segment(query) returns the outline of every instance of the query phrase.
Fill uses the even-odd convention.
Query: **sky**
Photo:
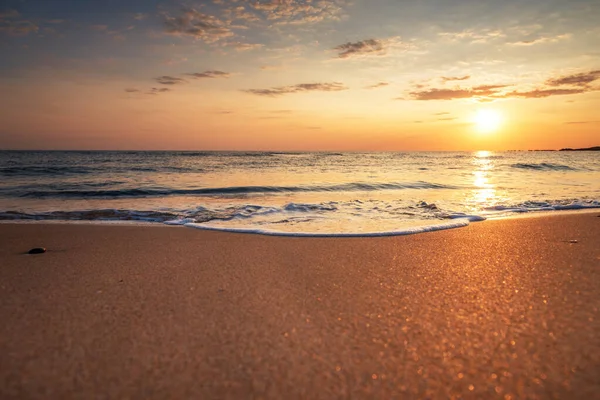
[[[0,0],[0,149],[278,150],[406,151],[411,150],[506,150],[600,146],[600,0],[295,0],[102,0]]]

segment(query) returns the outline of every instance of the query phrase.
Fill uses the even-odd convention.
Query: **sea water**
[[[531,212],[591,208],[600,208],[600,152],[412,152],[343,153],[329,152],[149,152],[135,151],[110,152],[82,151],[0,151],[0,220],[137,221],[185,225],[198,228],[283,235],[334,236],[388,235],[414,233],[465,226],[470,222]]]

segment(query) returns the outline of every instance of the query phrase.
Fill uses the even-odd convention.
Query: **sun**
[[[497,131],[502,123],[502,115],[498,111],[490,109],[482,109],[478,110],[474,118],[474,122],[476,127],[479,132],[484,133],[489,133]]]

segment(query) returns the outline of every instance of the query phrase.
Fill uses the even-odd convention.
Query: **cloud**
[[[472,44],[481,44],[488,43],[495,40],[506,37],[505,33],[499,30],[486,29],[476,30],[469,29],[458,32],[445,32],[439,33],[439,37],[440,36],[453,42],[463,41],[464,42],[468,42]]]
[[[17,36],[27,35],[30,33],[35,33],[39,31],[39,27],[34,23],[27,20],[19,19],[20,15],[18,11],[14,10],[8,10],[0,12],[0,33],[6,33],[10,35]]]
[[[188,58],[184,57],[179,57],[177,58],[173,58],[167,59],[164,63],[164,64],[169,65],[175,65],[187,62],[188,60]]]
[[[335,47],[334,50],[338,51],[338,58],[346,58],[358,56],[371,55],[386,55],[386,49],[385,45],[382,40],[372,39],[368,39],[363,41],[353,42],[349,42]]]
[[[149,92],[147,92],[147,94],[152,95],[157,95],[163,93],[165,93],[171,91],[171,89],[167,88],[151,88]]]
[[[299,84],[291,86],[278,87],[267,89],[253,89],[243,90],[244,92],[257,95],[271,97],[276,97],[287,94],[304,92],[315,91],[325,91],[327,92],[348,90],[348,88],[341,83],[337,82],[332,82],[330,83],[313,83]]]
[[[262,20],[259,16],[254,13],[248,11],[244,6],[239,5],[237,6],[232,6],[229,8],[224,9],[223,13],[229,20],[234,21],[254,22]],[[216,4],[222,4],[221,2]]]
[[[97,31],[104,31],[108,30],[108,26],[106,25],[92,25],[91,24],[90,29]]]
[[[514,97],[523,98],[542,98],[559,95],[569,95],[585,93],[587,90],[583,88],[579,89],[537,89],[529,91],[520,92],[516,91],[510,92],[502,96],[504,98]]]
[[[14,19],[20,17],[20,13],[16,10],[12,9],[7,9],[9,10],[0,11],[0,20],[9,19]]]
[[[262,44],[252,43],[232,42],[227,42],[224,46],[232,47],[238,51],[247,51],[256,49],[264,47],[264,45]]]
[[[140,90],[133,88],[127,88],[126,87],[125,92],[129,93],[133,93],[140,92]]]
[[[156,78],[156,81],[161,84],[166,85],[173,85],[177,84],[186,83],[185,79],[169,76],[163,76]]]
[[[138,21],[146,19],[148,16],[148,14],[140,13],[136,13],[135,15],[134,13],[133,19]]]
[[[455,88],[451,89],[439,88],[431,88],[426,90],[410,92],[411,97],[416,100],[443,100],[466,99],[474,98],[481,102],[492,101],[496,99],[519,98],[527,98],[531,99],[538,98],[544,98],[552,96],[580,94],[593,90],[589,87],[573,88],[541,88],[523,91],[514,90],[509,92],[501,90],[513,85],[481,85],[470,88]]]
[[[571,121],[563,123],[569,125],[573,125],[588,124],[596,123],[599,121]]]
[[[410,92],[413,99],[420,100],[445,100],[462,99],[475,98],[489,96],[493,96],[498,94],[498,90],[506,87],[509,85],[482,85],[476,87],[463,89],[459,88],[454,89],[436,88],[432,88],[427,90]]]
[[[225,22],[214,16],[199,12],[194,9],[188,9],[183,11],[180,15],[173,17],[168,14],[163,14],[165,29],[168,34],[179,36],[188,36],[208,43],[212,43],[234,35]]]
[[[221,71],[213,70],[208,70],[208,71],[186,74],[189,76],[195,79],[212,78],[228,78],[232,75],[230,73]]]
[[[383,56],[387,55],[390,50],[406,50],[416,48],[412,43],[403,42],[399,36],[396,36],[383,39],[368,39],[356,42],[348,42],[335,47],[332,49],[338,53],[336,58],[341,59],[345,59],[358,57]]]
[[[264,0],[262,1],[252,1],[248,2],[249,7],[262,14],[263,18],[277,25],[298,25],[313,24],[328,20],[339,21],[343,15],[343,11],[342,6],[346,4],[346,0],[326,0],[313,1],[291,0]]]
[[[565,85],[580,86],[586,86],[591,83],[599,79],[600,79],[600,70],[595,70],[588,72],[569,75],[558,78],[550,79],[546,81],[546,85],[551,86],[561,86]]]
[[[378,83],[365,87],[365,89],[374,89],[384,87],[389,85],[389,83],[387,82],[378,82]]]
[[[433,115],[438,116],[447,115],[451,114],[448,112],[441,112],[437,113],[433,114]]]
[[[464,75],[466,76],[456,77],[441,77],[441,80],[445,82],[452,81],[462,81],[470,79],[471,76],[469,75]]]
[[[533,39],[519,41],[515,42],[510,42],[506,44],[516,46],[530,46],[547,43],[555,43],[564,40],[570,39],[573,36],[570,34],[564,34],[553,37],[540,37]]]
[[[264,65],[259,68],[262,70],[268,71],[271,70],[281,70],[285,68],[284,66],[280,65]]]
[[[454,117],[449,117],[447,118],[439,118],[436,120],[441,121],[450,121],[458,119]]]

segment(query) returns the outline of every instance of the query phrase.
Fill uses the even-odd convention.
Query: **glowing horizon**
[[[0,10],[0,45],[3,55],[0,108],[0,149],[279,150],[337,150],[341,151],[414,150],[511,150],[576,148],[600,145],[600,54],[595,47],[600,35],[600,3],[590,0],[548,5],[542,1],[483,2],[428,0],[417,3],[397,0],[263,1],[220,0],[183,2],[134,0],[110,5],[82,1],[65,3],[52,0],[7,0]]]

